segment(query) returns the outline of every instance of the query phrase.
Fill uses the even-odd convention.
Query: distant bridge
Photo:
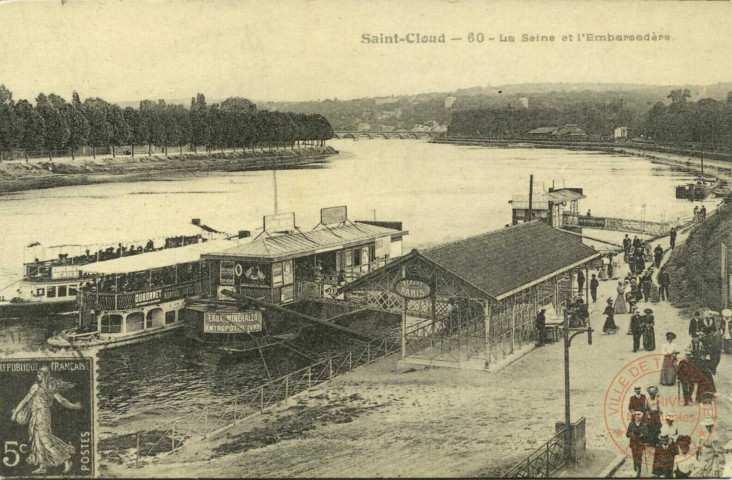
[[[404,131],[382,132],[356,131],[335,131],[333,138],[342,139],[350,138],[356,140],[360,138],[364,138],[373,139],[377,138],[388,139],[417,139],[434,138],[440,135],[442,132],[408,132]]]

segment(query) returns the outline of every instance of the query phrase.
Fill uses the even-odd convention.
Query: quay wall
[[[18,161],[0,163],[0,194],[28,190],[100,183],[158,180],[178,176],[185,176],[211,172],[220,172],[300,168],[327,161],[327,157],[338,154],[337,150],[329,146],[290,149],[279,149],[267,151],[231,151],[194,154],[190,153],[165,155],[159,154],[152,155],[140,154],[135,156],[119,155],[114,158],[109,155],[99,156],[95,159],[87,157],[74,159],[67,158],[51,161],[34,161],[30,162]]]

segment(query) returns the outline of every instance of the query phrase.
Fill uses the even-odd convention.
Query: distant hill
[[[643,115],[657,101],[668,103],[667,96],[672,89],[687,88],[692,92],[691,102],[703,98],[724,99],[732,89],[732,82],[709,85],[653,85],[609,83],[605,84],[539,83],[476,87],[448,92],[436,92],[405,96],[378,97],[347,100],[330,99],[304,102],[276,102],[262,101],[256,102],[261,109],[292,111],[298,113],[319,113],[327,118],[335,130],[360,130],[383,131],[423,129],[427,127],[439,129],[446,127],[450,122],[453,111],[478,108],[524,108],[528,106],[546,108],[565,108],[584,103],[615,104],[619,102],[636,117]]]

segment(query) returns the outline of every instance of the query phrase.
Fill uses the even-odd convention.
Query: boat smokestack
[[[192,224],[196,226],[200,226],[201,224],[201,219],[199,218],[193,218],[191,221]]]
[[[533,173],[530,177],[529,201],[529,206],[528,213],[529,221],[533,221]]]

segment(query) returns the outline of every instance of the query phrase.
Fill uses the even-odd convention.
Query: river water
[[[298,227],[306,231],[318,224],[320,207],[346,204],[351,220],[373,219],[402,221],[409,234],[405,241],[405,252],[502,227],[510,222],[511,212],[508,202],[514,194],[528,194],[528,176],[533,173],[537,192],[552,185],[583,188],[588,198],[581,202],[582,213],[591,208],[593,215],[668,220],[691,216],[692,203],[673,198],[676,184],[692,180],[690,175],[644,159],[596,153],[537,149],[492,149],[435,144],[414,140],[334,140],[329,143],[342,153],[320,167],[296,170],[223,173],[169,180],[67,187],[0,195],[0,221],[3,229],[0,250],[0,288],[20,279],[24,246],[39,240],[44,244],[125,242],[190,231],[190,218],[201,218],[204,224],[232,233],[244,228],[258,233],[264,215],[274,212],[274,183],[276,178],[279,212],[295,211]],[[190,407],[208,398],[227,395],[313,362],[286,349],[268,349],[265,358],[256,357],[238,361],[222,358],[215,349],[190,346],[183,335],[175,334],[158,340],[99,353],[99,403],[103,428],[154,403],[178,409]],[[0,350],[29,350],[43,348],[44,340],[55,330],[73,324],[73,317],[27,319],[0,326]],[[300,339],[300,346],[317,355],[346,342],[339,335]]]

